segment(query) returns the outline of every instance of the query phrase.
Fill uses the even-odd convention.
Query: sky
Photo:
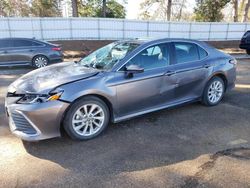
[[[140,14],[140,4],[145,0],[127,0],[128,4],[127,2],[126,9],[127,13],[126,18],[129,19],[137,19],[139,14]],[[187,5],[187,11],[188,11],[192,12],[195,5],[195,0],[187,0],[186,7]],[[119,0],[118,1],[119,3]]]

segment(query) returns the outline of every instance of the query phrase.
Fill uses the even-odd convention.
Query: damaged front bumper
[[[6,111],[9,121],[9,125],[12,133],[24,140],[31,141],[41,140],[60,136],[60,127],[63,116],[65,111],[69,105],[69,103],[63,102],[58,100],[54,101],[44,102],[46,103],[22,104],[17,104],[15,99],[11,97],[7,97],[5,101],[5,107]]]

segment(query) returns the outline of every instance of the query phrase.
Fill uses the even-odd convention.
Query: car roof
[[[148,38],[136,38],[128,40],[122,40],[121,42],[135,43],[140,45],[147,46],[154,45],[158,43],[171,42],[189,42],[197,44],[207,49],[208,48],[213,48],[212,46],[208,44],[203,41],[195,40],[191,39],[179,38],[150,38],[146,37]]]
[[[17,39],[28,40],[37,40],[34,38],[28,38],[14,37],[10,37],[8,38],[0,38],[0,40],[4,40],[2,39],[7,40],[13,40]]]
[[[31,38],[25,38],[17,37],[13,37],[11,38],[0,38],[0,40],[17,40],[15,39],[20,40],[27,40],[36,42],[49,45],[56,46],[57,46],[57,44],[53,44],[49,42],[40,40],[39,39]]]
[[[202,44],[205,42],[197,40],[182,38],[150,38],[146,37],[148,38],[136,38],[127,40],[123,40],[123,42],[127,42],[141,44],[149,43],[153,43],[170,42],[174,41],[183,42],[190,42]]]

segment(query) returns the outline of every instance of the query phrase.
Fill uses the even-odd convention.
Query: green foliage
[[[79,15],[85,17],[101,17],[103,16],[102,11],[102,0],[87,0],[80,4],[79,8]],[[119,3],[114,0],[108,0],[106,4],[106,17],[113,18],[125,18],[126,14],[125,7]]]
[[[32,15],[38,17],[52,17],[61,16],[61,13],[59,5],[59,0],[32,0],[31,5],[32,5],[31,8]]]
[[[202,1],[197,1],[197,6],[194,11],[195,15],[195,19],[196,21],[213,22],[218,22],[222,20],[224,16],[223,15],[221,11],[226,5],[226,4],[230,2],[230,0],[204,0]]]
[[[60,9],[59,4],[61,0],[0,0],[0,16],[9,17],[19,17],[17,16],[24,17],[33,16],[42,17],[46,17],[61,16],[61,12]]]
[[[28,16],[30,13],[30,11],[27,0],[0,0],[0,16],[10,17],[17,16]]]

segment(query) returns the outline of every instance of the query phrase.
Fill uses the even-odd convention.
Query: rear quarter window
[[[35,41],[32,41],[32,46],[37,46],[35,47],[44,46],[46,45]]]
[[[198,47],[198,48],[200,59],[203,59],[207,57],[208,55],[208,54],[204,49],[199,46]]]

